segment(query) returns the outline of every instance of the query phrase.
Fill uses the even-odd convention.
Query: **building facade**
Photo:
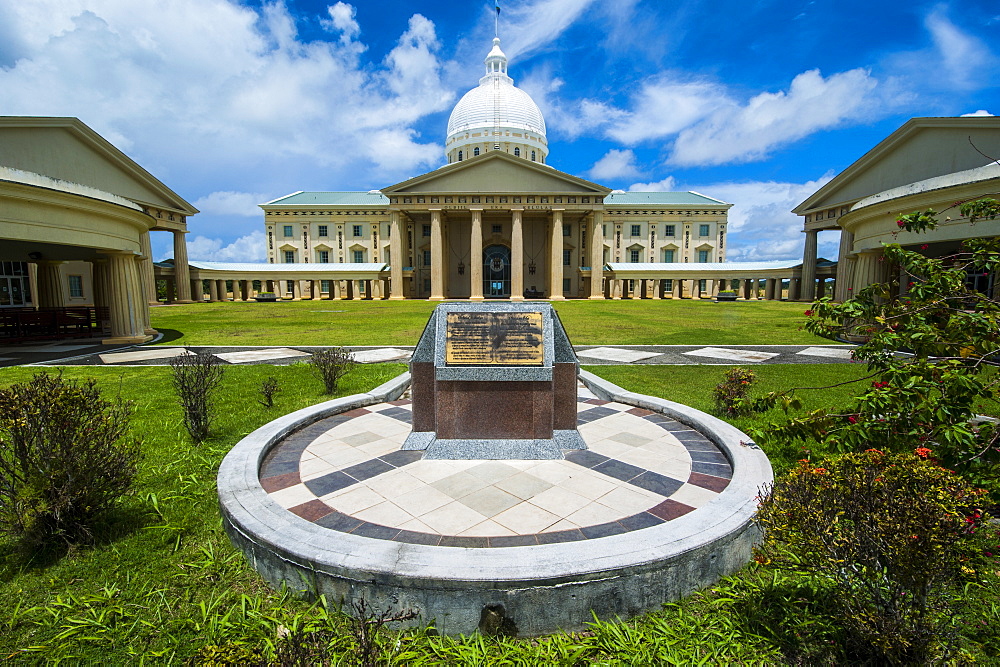
[[[991,116],[912,118],[796,207],[793,212],[802,217],[805,240],[802,270],[803,278],[801,300],[810,301],[821,295],[816,290],[817,234],[837,229],[840,233],[835,299],[844,300],[871,283],[891,281],[890,268],[882,260],[882,244],[893,243],[934,256],[946,255],[957,251],[961,242],[967,238],[1000,236],[1000,221],[980,221],[973,225],[961,216],[955,203],[989,196],[996,197],[1000,187],[1000,166],[993,160],[1000,155],[1000,118]],[[896,222],[900,216],[929,208],[941,212],[941,225],[931,232],[916,234],[900,230]]]
[[[269,264],[352,264],[381,263],[388,265],[390,298],[466,299],[503,298],[606,298],[603,267],[609,263],[717,263],[725,261],[727,217],[731,204],[695,192],[624,193],[557,170],[547,164],[548,148],[544,118],[531,98],[512,83],[499,39],[494,40],[480,85],[462,97],[450,116],[445,146],[447,165],[399,184],[366,192],[297,192],[263,204]],[[600,267],[600,278],[592,280],[590,267]]]

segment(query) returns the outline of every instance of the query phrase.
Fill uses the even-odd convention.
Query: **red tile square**
[[[695,508],[673,500],[667,499],[658,505],[648,510],[649,513],[666,521],[672,520],[684,515],[694,510]]]
[[[298,471],[270,477],[262,478],[260,483],[265,492],[270,493],[293,486],[302,482]]]
[[[696,486],[717,492],[723,491],[729,485],[729,480],[727,479],[701,473],[692,472],[688,480],[688,483]]]
[[[316,499],[288,509],[293,513],[309,521],[315,521],[331,513],[333,509],[318,499]]]
[[[626,411],[627,413],[638,416],[643,417],[649,415],[656,414],[649,410],[643,409],[638,407],[634,407]]]

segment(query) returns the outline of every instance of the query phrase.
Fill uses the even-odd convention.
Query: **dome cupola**
[[[492,48],[485,60],[486,74],[480,79],[479,86],[466,93],[454,108],[448,122],[446,152],[449,162],[457,162],[494,150],[503,151],[521,158],[544,163],[548,153],[545,124],[541,112],[528,94],[515,86],[513,80],[507,73],[508,59],[500,47],[500,38],[494,38]]]

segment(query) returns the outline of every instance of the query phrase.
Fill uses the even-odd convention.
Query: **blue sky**
[[[694,190],[731,202],[730,260],[785,259],[801,256],[800,223],[788,210],[911,117],[1000,112],[1000,4],[985,1],[893,2],[843,0],[667,2],[663,0],[509,0],[501,3],[500,33],[516,84],[531,93],[547,120],[551,166],[623,190]],[[263,217],[256,204],[298,190],[366,190],[383,187],[442,165],[447,116],[463,93],[477,84],[494,30],[493,1],[237,2],[233,0],[0,0],[0,115],[77,115],[202,211],[190,220],[190,257],[220,261],[263,261]],[[836,232],[820,235],[820,254],[836,257]],[[169,256],[169,234],[153,234],[155,258]]]

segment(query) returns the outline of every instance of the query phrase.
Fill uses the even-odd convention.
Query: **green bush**
[[[336,392],[339,381],[349,370],[354,363],[347,348],[339,347],[319,350],[312,355],[309,362],[314,373],[323,382],[326,394],[332,394]]]
[[[975,508],[982,494],[952,472],[937,465],[929,450],[921,448],[916,455],[885,454],[875,449],[845,455],[818,465],[803,459],[799,467],[777,482],[762,498],[757,520],[766,537],[756,554],[757,562],[811,573],[835,588],[840,620],[853,640],[853,649],[859,658],[881,664],[916,664],[942,657],[950,645],[944,629],[948,619],[951,586],[974,571],[976,532],[984,522],[983,512]]]
[[[15,384],[0,390],[0,531],[45,543],[57,538],[70,543],[90,542],[96,521],[132,489],[141,455],[138,443],[127,438],[132,405],[119,400],[110,401],[103,398],[92,379],[83,383],[64,380],[62,376],[39,373],[30,382]]]
[[[722,414],[729,417],[736,417],[748,414],[749,410],[742,404],[751,386],[756,381],[756,377],[752,370],[738,367],[733,367],[726,370],[723,381],[713,388],[713,397],[717,410]]]
[[[224,373],[224,368],[215,356],[208,354],[175,356],[170,362],[173,373],[174,386],[183,410],[184,424],[194,443],[200,443],[208,437],[212,420],[212,395],[221,381]]]

